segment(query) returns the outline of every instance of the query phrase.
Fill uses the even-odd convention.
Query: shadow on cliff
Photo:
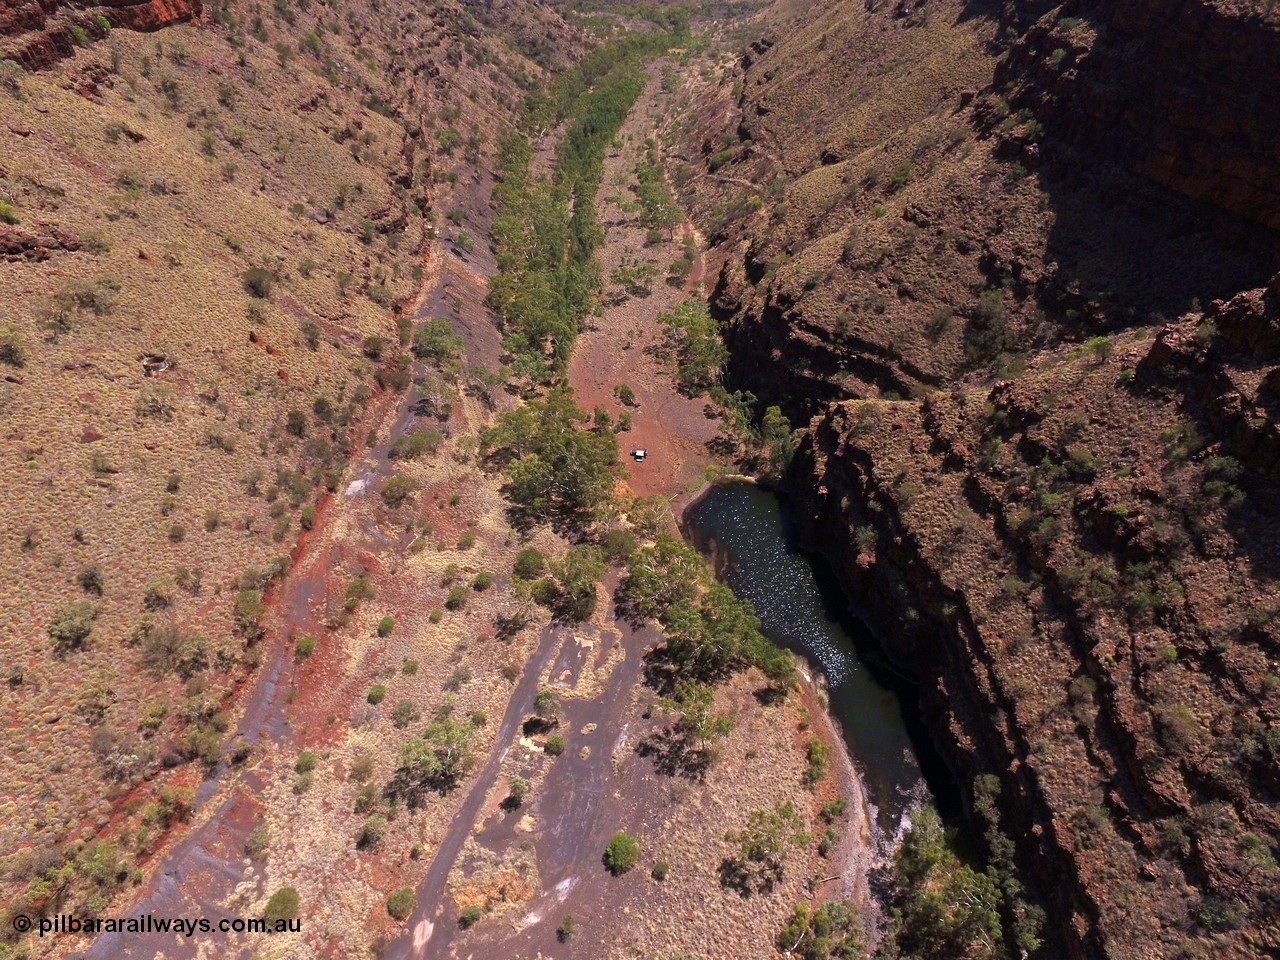
[[[1269,148],[1280,120],[1280,99],[1261,104],[1256,92],[1270,77],[1280,86],[1280,30],[1219,12],[1200,2],[1177,4],[1178,11],[1152,0],[1119,5],[1105,0],[1079,0],[1063,5],[1056,19],[1040,18],[1051,4],[1027,4],[1001,22],[1001,30],[1019,33],[995,71],[991,91],[1007,91],[1009,119],[994,95],[975,112],[989,135],[1002,137],[1000,152],[1014,171],[1038,169],[1048,200],[1044,213],[1050,222],[1046,262],[1037,290],[1046,305],[1096,331],[1178,316],[1202,303],[1266,283],[1280,252],[1280,156]],[[990,16],[990,4],[975,1],[965,7],[971,16]]]

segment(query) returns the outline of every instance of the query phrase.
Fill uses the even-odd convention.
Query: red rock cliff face
[[[202,13],[202,0],[107,0],[91,5],[50,0],[17,0],[0,8],[0,57],[15,60],[29,70],[42,69],[72,54],[77,43],[76,28],[88,39],[101,39],[106,33],[103,20],[113,28],[119,27],[139,31],[152,31],[198,18]]]
[[[1070,2],[1036,20],[1014,44],[996,72],[995,87],[1009,90],[1008,100],[1016,107],[1028,107],[1052,132],[1074,143],[1082,151],[1125,163],[1132,172],[1205,205],[1217,214],[1219,228],[1240,237],[1250,224],[1280,231],[1280,96],[1280,24],[1240,4],[1213,3],[1208,0],[1126,0],[1122,2]],[[1270,237],[1271,255],[1280,257],[1280,243]]]
[[[1050,0],[929,0],[889,5],[820,0],[771,27],[766,23],[735,69],[699,101],[672,176],[712,243],[713,305],[731,354],[728,382],[787,412],[804,437],[787,478],[797,523],[880,627],[888,654],[919,677],[922,705],[940,746],[975,805],[992,797],[1028,897],[1047,912],[1032,958],[1268,957],[1280,949],[1280,734],[1280,505],[1280,286],[1268,261],[1280,253],[1280,33],[1269,19],[1211,0],[1072,0],[1052,11]],[[1003,909],[1011,948],[1024,949],[1028,911],[1009,895]]]

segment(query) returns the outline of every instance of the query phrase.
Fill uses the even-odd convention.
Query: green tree
[[[413,334],[411,350],[419,360],[432,363],[444,370],[456,372],[461,369],[460,359],[466,346],[462,337],[456,333],[448,319],[438,317],[430,319]]]
[[[747,825],[738,835],[739,851],[738,856],[725,858],[719,870],[722,883],[743,893],[767,893],[782,879],[785,853],[787,843],[798,846],[808,842],[808,836],[802,831],[803,821],[790,802],[778,802],[773,810],[757,809],[750,813]]]
[[[688,299],[669,312],[658,315],[666,330],[667,347],[674,349],[677,357],[677,381],[682,392],[690,396],[698,395],[719,383],[722,371],[728,361],[728,353],[715,320],[711,317],[706,303],[700,299]]]
[[[418,806],[427,791],[432,790],[442,793],[450,792],[471,768],[473,761],[472,745],[474,727],[456,721],[450,716],[435,721],[428,726],[423,736],[409,738],[401,747],[396,771],[387,789],[389,795],[402,798],[411,806]]]
[[[711,687],[689,679],[679,679],[676,684],[673,695],[662,700],[664,709],[679,713],[676,729],[679,734],[696,744],[699,750],[705,751],[709,743],[728,734],[732,725],[732,719],[729,715],[715,713],[712,708],[714,692]]]
[[[607,869],[616,876],[621,874],[632,868],[639,860],[640,855],[639,844],[635,838],[624,832],[618,831],[611,837],[603,856],[603,862]]]
[[[542,688],[535,697],[534,710],[537,716],[549,719],[558,717],[561,707],[560,699],[554,691],[548,688]]]
[[[829,960],[833,958],[846,958],[863,957],[866,944],[865,928],[856,905],[843,901],[829,901],[814,910],[803,904],[798,905],[775,939],[775,944],[781,953],[801,957],[805,960]]]
[[[790,464],[795,452],[795,433],[792,429],[791,425],[778,406],[770,406],[766,410],[761,422],[760,434],[767,453],[771,472],[775,475],[783,475]]]
[[[914,812],[911,825],[895,857],[897,876],[893,898],[893,941],[902,954],[927,960],[988,960],[1003,954],[999,891],[990,875],[977,872],[959,860],[951,850],[949,839],[935,810],[927,805]]]
[[[234,607],[234,618],[240,630],[250,639],[258,639],[262,634],[261,619],[266,609],[262,591],[258,589],[247,589],[242,591],[237,595]]]
[[[575,514],[592,511],[610,499],[619,464],[616,440],[611,433],[577,429],[585,417],[574,401],[571,388],[562,386],[551,389],[544,400],[535,400],[499,416],[497,424],[482,434],[482,451],[505,469],[510,480],[507,491],[511,499],[536,518],[548,519],[557,514]]]
[[[563,561],[552,566],[552,571],[560,587],[559,612],[573,620],[582,621],[589,619],[595,610],[598,600],[597,583],[607,570],[607,565],[601,556],[599,549],[591,545],[581,544],[569,548]]]

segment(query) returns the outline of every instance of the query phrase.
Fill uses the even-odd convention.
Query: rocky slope
[[[264,659],[264,602],[305,533],[320,521],[350,459],[368,445],[381,408],[410,382],[406,309],[422,288],[428,239],[439,235],[468,257],[485,192],[469,189],[541,68],[515,49],[525,36],[540,38],[560,59],[574,56],[577,40],[554,12],[495,3],[474,13],[502,17],[510,43],[458,4],[276,4],[266,12],[232,1],[207,5],[207,20],[138,33],[197,15],[201,5],[6,6],[0,25],[0,467],[7,475],[0,546],[0,649],[6,674],[0,884],[8,910],[101,909],[136,881],[190,808],[193,789],[222,759],[247,680]]]
[[[883,629],[892,655],[920,675],[923,706],[976,808],[994,802],[1034,896],[1049,909],[1041,956],[1255,956],[1276,949],[1280,662],[1277,645],[1276,298],[1273,265],[1280,158],[1254,83],[1280,64],[1280,33],[1263,12],[1220,4],[927,4],[872,8],[822,2],[804,10],[779,5],[691,110],[671,173],[716,246],[721,265],[715,301],[734,357],[730,380],[808,427],[788,479],[812,536]],[[1026,932],[1012,898],[1004,910],[1011,944]]]

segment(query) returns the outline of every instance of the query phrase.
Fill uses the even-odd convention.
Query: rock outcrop
[[[175,24],[198,19],[202,13],[202,0],[108,0],[88,5],[56,0],[18,0],[0,11],[0,58],[15,60],[27,70],[43,69],[72,54],[77,46],[106,36],[109,29],[118,27],[138,31],[150,32]]]

